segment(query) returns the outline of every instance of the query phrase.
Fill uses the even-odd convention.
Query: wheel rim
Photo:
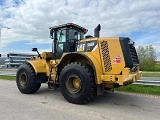
[[[19,82],[21,86],[26,86],[27,82],[27,77],[26,73],[23,72],[20,76],[19,78]]]
[[[72,75],[68,77],[66,84],[67,90],[71,93],[78,93],[80,91],[81,87],[81,79],[76,75]]]

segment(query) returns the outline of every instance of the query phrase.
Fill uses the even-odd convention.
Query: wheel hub
[[[26,73],[23,72],[20,76],[19,79],[19,83],[22,85],[20,86],[25,86],[27,83],[27,77]]]
[[[80,91],[81,87],[81,78],[80,80],[79,76],[75,75],[70,75],[72,76],[69,76],[67,80],[66,85],[67,90],[71,93],[78,93]]]

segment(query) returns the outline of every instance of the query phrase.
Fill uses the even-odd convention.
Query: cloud
[[[152,41],[153,44],[158,41],[159,33],[156,31],[160,31],[160,1],[156,0],[95,0],[80,0],[82,1],[76,0],[44,0],[38,1],[40,0],[8,0],[1,4],[0,9],[0,22],[1,20],[0,26],[7,26],[11,28],[6,34],[2,33],[3,37],[1,43],[3,48],[12,43],[25,40],[32,44],[36,43],[43,44],[51,44],[51,40],[49,37],[49,27],[65,23],[69,23],[72,22],[80,25],[89,29],[88,35],[89,34],[93,35],[93,31],[96,26],[100,23],[102,27],[101,36],[131,36],[139,39],[135,39],[136,42],[142,44],[146,44],[146,41]],[[137,32],[136,36],[132,35]],[[154,36],[155,32],[157,34]]]

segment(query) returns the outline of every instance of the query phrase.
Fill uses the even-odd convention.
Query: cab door
[[[64,51],[65,53],[66,51],[66,30],[61,30],[63,31],[57,32],[57,40],[58,38],[56,49],[57,50],[56,53],[56,59],[60,59]]]

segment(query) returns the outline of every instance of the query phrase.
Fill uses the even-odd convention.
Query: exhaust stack
[[[99,24],[94,30],[94,37],[99,37],[100,35],[99,31],[101,30],[101,25]]]

